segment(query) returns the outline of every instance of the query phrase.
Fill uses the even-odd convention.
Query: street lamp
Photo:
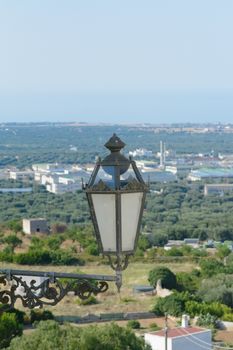
[[[115,281],[117,287],[119,292],[122,282],[122,271],[127,267],[129,256],[134,254],[137,244],[146,194],[148,189],[141,176],[134,161],[130,158],[126,158],[120,151],[126,145],[114,134],[104,146],[110,150],[110,154],[102,160],[98,159],[94,170],[87,185],[83,186],[87,196],[96,237],[101,253],[108,258],[111,266],[116,272],[116,276],[48,272],[42,271],[0,269],[0,301],[6,308],[10,307],[14,307],[16,301],[21,300],[23,306],[29,308],[42,307],[45,305],[55,305],[61,301],[69,292],[73,292],[77,296],[82,299],[86,299],[92,294],[96,295],[104,292],[108,289],[108,285],[107,281]],[[39,286],[32,277],[42,277],[44,280]],[[30,281],[26,281],[26,277],[30,277]]]
[[[129,256],[134,254],[137,246],[147,188],[134,161],[130,158],[126,158],[120,151],[125,145],[117,135],[113,135],[104,146],[111,152],[102,160],[99,158],[88,184],[84,187],[87,197],[90,209],[91,216],[94,227],[96,237],[100,251],[103,255],[108,257],[111,267],[115,270],[118,277],[116,283],[119,291],[121,284],[121,272],[127,267]]]

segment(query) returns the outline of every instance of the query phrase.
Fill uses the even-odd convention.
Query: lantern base
[[[112,255],[107,255],[111,268],[115,271],[121,271],[125,270],[128,266],[129,260],[129,255],[126,255],[122,256],[118,255],[115,257],[110,256]]]
[[[110,256],[112,255],[107,255],[111,267],[115,272],[116,270],[116,281],[115,283],[119,294],[122,284],[122,271],[126,269],[128,265],[129,261],[129,255],[120,256],[118,255],[115,257]]]

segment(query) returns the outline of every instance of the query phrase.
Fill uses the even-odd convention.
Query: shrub
[[[10,221],[6,223],[6,227],[10,229],[11,230],[12,230],[16,233],[20,231],[22,231],[22,225],[21,221],[13,220],[11,221]]]
[[[38,321],[53,320],[54,318],[53,313],[48,310],[31,310],[30,315],[30,320],[32,324],[36,321]]]
[[[222,259],[228,256],[231,252],[231,251],[227,245],[223,244],[223,245],[218,246],[217,250],[217,254],[220,259]]]
[[[233,314],[231,313],[225,313],[222,318],[223,320],[224,321],[233,322]]]
[[[225,313],[229,313],[231,312],[231,308],[230,308],[225,305],[221,304],[218,302],[207,303],[203,303],[195,301],[187,301],[185,305],[185,311],[192,317],[194,317],[202,314],[203,315],[207,315],[207,314],[218,317],[218,318],[222,317]]]
[[[15,247],[21,244],[22,244],[22,240],[20,239],[15,235],[10,235],[4,238],[4,242],[8,244],[8,245],[12,247],[13,251]]]
[[[177,289],[180,291],[187,291],[191,293],[192,293],[196,292],[199,286],[200,282],[200,276],[197,275],[195,271],[194,271],[190,273],[184,272],[180,272],[176,274],[177,284]],[[199,274],[199,271],[198,272]]]
[[[25,323],[25,319],[26,313],[20,310],[14,308],[8,311],[7,312],[7,313],[14,314],[16,317],[17,322],[21,324],[24,324]]]
[[[169,315],[176,316],[180,316],[185,310],[185,305],[187,301],[191,298],[190,294],[187,292],[177,293],[179,292],[174,292],[174,293],[164,298],[158,298],[156,303],[152,310],[156,315],[161,316],[166,314],[164,313],[168,313]]]
[[[96,256],[100,255],[99,254],[99,250],[97,244],[94,242],[92,243],[86,248],[86,252],[91,255]]]
[[[48,250],[40,250],[35,248],[30,250],[26,253],[21,253],[14,255],[14,262],[19,264],[26,265],[24,264],[33,265],[43,265],[47,264],[62,265],[83,265],[84,261],[83,260],[76,257],[76,256],[69,252],[61,250],[50,251]]]
[[[165,267],[157,267],[155,268],[149,272],[149,276],[148,280],[151,285],[155,287],[156,287],[158,280],[161,280],[161,283],[163,288],[172,289],[176,288],[177,285],[176,278],[175,274],[172,271]]]
[[[152,322],[149,326],[150,329],[154,331],[162,329],[154,322]]]
[[[83,260],[78,258],[73,254],[69,252],[61,250],[55,250],[57,251],[52,251],[50,254],[51,259],[51,263],[55,265],[84,265],[84,261]]]
[[[170,250],[166,251],[166,255],[169,256],[176,256],[174,257],[179,256],[177,257],[183,256],[183,253],[181,249],[174,247],[173,246]]]
[[[50,249],[53,250],[59,249],[61,244],[64,240],[63,236],[61,235],[57,235],[55,236],[51,236],[47,238],[47,244]]]
[[[210,314],[205,314],[207,315],[200,315],[198,319],[197,324],[199,326],[211,328],[217,328],[217,317]]]
[[[13,337],[18,336],[22,334],[22,326],[18,321],[16,314],[12,313],[2,313],[2,315],[0,315],[0,348],[3,348],[8,347]]]
[[[84,299],[78,299],[77,301],[78,305],[82,305],[82,306],[86,305],[90,305],[97,304],[98,303],[97,299],[93,296],[88,297],[90,298]]]
[[[219,261],[215,259],[202,259],[200,262],[201,272],[204,277],[211,277],[214,275],[224,272],[225,268],[224,264]]]
[[[127,328],[128,327],[132,329],[140,329],[141,327],[140,322],[136,320],[129,320],[127,324]]]
[[[50,264],[52,261],[50,254],[50,252],[45,250],[32,250],[26,253],[21,253],[14,255],[14,262],[20,264],[25,265],[37,265]]]
[[[9,262],[13,262],[13,256],[12,252],[4,250],[5,251],[0,252],[0,261]]]

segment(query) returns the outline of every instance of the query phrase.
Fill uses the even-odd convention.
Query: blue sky
[[[233,0],[84,0],[1,0],[0,5],[0,121],[59,121],[116,122],[233,122]]]

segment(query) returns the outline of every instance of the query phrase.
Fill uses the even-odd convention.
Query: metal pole
[[[167,345],[168,331],[168,316],[166,312],[165,314],[165,330],[164,328],[165,332],[165,350],[167,350]]]
[[[63,273],[54,272],[38,271],[23,270],[7,269],[0,269],[0,274],[2,274],[7,275],[10,279],[11,275],[15,275],[37,277],[59,278],[78,279],[96,280],[101,281],[116,281],[119,279],[115,276],[107,275],[84,274]]]
[[[120,289],[122,285],[122,271],[119,269],[117,269],[116,272],[116,284],[115,282],[118,292],[119,293],[120,293]]]

